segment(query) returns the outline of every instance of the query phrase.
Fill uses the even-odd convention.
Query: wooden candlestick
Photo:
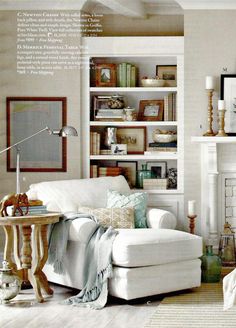
[[[196,215],[190,215],[192,216],[188,215],[189,221],[189,229],[191,234],[194,234],[195,226],[195,218],[198,216]]]
[[[208,97],[208,128],[207,132],[202,135],[205,136],[215,136],[215,132],[214,134],[212,127],[213,119],[213,107],[212,103],[213,93],[214,89],[209,89],[208,91],[207,89]]]
[[[220,110],[218,111],[219,115],[219,130],[217,135],[215,136],[223,137],[228,136],[225,132],[224,128],[225,126],[225,114],[226,110]]]

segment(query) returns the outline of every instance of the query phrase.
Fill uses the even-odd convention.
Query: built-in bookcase
[[[184,129],[183,74],[184,69],[183,46],[183,37],[132,37],[118,38],[106,37],[102,38],[83,38],[83,44],[88,51],[83,60],[85,64],[82,77],[82,102],[83,164],[83,176],[87,178],[94,174],[96,167],[109,168],[107,172],[119,172],[115,167],[121,166],[120,162],[128,163],[134,162],[138,171],[143,164],[166,166],[166,173],[171,169],[177,169],[177,184],[176,188],[159,189],[159,187],[146,190],[150,195],[158,195],[163,202],[170,194],[176,195],[175,199],[183,196],[184,156]],[[129,151],[124,155],[107,153],[104,144],[104,137],[107,127],[116,127],[119,131],[125,128],[129,132],[133,129],[137,133],[141,135],[145,129],[144,151]],[[111,96],[120,95],[125,100],[125,105],[135,109],[134,115],[138,119],[131,121],[119,119],[96,119],[96,108],[94,108],[94,99]],[[163,114],[162,120],[139,120],[140,102],[144,100],[155,101],[167,101],[171,94],[175,100],[174,115],[169,116],[171,120],[164,120],[169,117]],[[143,87],[141,83],[142,77],[155,77],[157,66],[177,66],[177,80],[175,86],[151,87]],[[177,132],[177,148],[158,152],[148,151],[150,144],[154,142],[152,136],[153,132],[157,129]],[[114,64],[117,69],[116,74],[116,82],[111,86],[101,86],[96,84],[96,66],[106,65]],[[119,76],[119,69],[121,63],[129,63],[137,68],[137,78],[136,85],[131,87],[120,87]],[[106,169],[100,169],[102,174],[106,175]],[[95,134],[99,135],[99,141],[94,136]],[[167,178],[167,175],[160,178]]]

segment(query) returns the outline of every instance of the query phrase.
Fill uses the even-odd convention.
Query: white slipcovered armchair
[[[199,258],[202,253],[202,242],[201,237],[175,230],[176,222],[175,216],[169,212],[154,208],[149,208],[147,212],[147,224],[149,229],[118,229],[119,233],[115,239],[112,252],[113,270],[113,276],[109,283],[109,293],[114,296],[129,300],[131,299],[199,286],[201,277],[200,262]],[[66,212],[70,211],[77,212],[79,207],[84,206],[95,208],[106,207],[108,189],[117,191],[121,193],[129,193],[130,189],[123,176],[88,179],[67,180],[43,182],[31,185],[28,193],[29,197],[35,197],[43,201],[49,210],[54,211]],[[64,260],[65,274],[55,274],[51,265],[46,265],[44,269],[49,281],[79,289],[83,288],[82,273],[84,262],[85,243],[96,223],[86,218],[72,221],[69,234],[69,242]]]

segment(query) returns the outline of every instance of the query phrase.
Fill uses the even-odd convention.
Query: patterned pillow
[[[120,194],[119,192],[115,191],[108,190],[107,199],[107,207],[110,208],[114,208],[121,207],[119,208],[129,207],[133,207],[134,209],[135,224],[135,228],[147,228],[146,219],[147,197],[147,193],[140,192],[138,193],[134,193],[126,195]]]
[[[94,215],[98,221],[101,225],[107,227],[112,226],[113,228],[128,229],[134,228],[134,209],[133,207],[113,208],[97,208],[81,207],[77,210],[82,213],[86,213]]]

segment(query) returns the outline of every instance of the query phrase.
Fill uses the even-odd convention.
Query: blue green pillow
[[[147,228],[146,218],[147,200],[147,193],[142,192],[129,194],[125,195],[115,191],[108,190],[107,199],[107,208],[113,208],[132,207],[134,208],[135,224],[135,228]]]

